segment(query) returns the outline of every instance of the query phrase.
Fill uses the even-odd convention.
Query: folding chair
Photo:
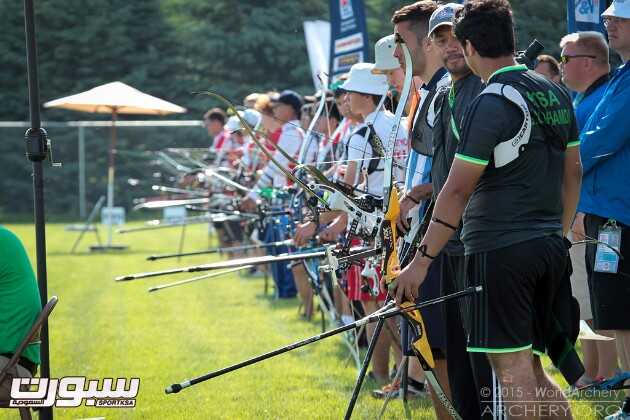
[[[94,232],[98,243],[98,247],[102,245],[99,234],[98,229],[96,225],[93,221],[100,211],[101,208],[105,202],[106,196],[101,196],[93,208],[89,215],[84,224],[77,224],[68,226],[64,229],[67,231],[71,231],[80,232],[71,249],[70,253],[74,254],[77,248],[86,232]]]
[[[42,324],[46,321],[58,301],[57,297],[53,295],[40,313],[30,330],[24,338],[9,360],[6,366],[0,370],[0,384],[2,384],[4,380],[11,382],[13,378],[13,373],[10,371],[17,367],[20,358],[23,352],[32,341],[41,328]],[[28,420],[32,419],[29,407],[19,407],[21,420]],[[4,408],[9,407],[10,401],[4,401],[0,400],[0,408]]]

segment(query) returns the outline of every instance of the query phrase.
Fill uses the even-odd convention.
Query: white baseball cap
[[[243,111],[238,111],[239,116],[247,122],[250,127],[255,129],[260,123],[261,115],[258,111],[251,109],[247,109]],[[233,115],[228,120],[225,127],[229,132],[237,131],[242,129],[241,122],[237,116]]]
[[[225,127],[229,132],[233,132],[239,130],[240,128],[240,122],[238,118],[234,115],[229,117],[225,125]],[[241,116],[242,116],[242,111],[238,111]]]
[[[391,34],[378,40],[375,45],[375,60],[374,69],[371,71],[375,74],[381,74],[384,72],[394,70],[400,68],[400,64],[394,56],[394,51],[396,47],[395,40],[395,35]]]
[[[352,65],[348,79],[339,87],[346,91],[383,96],[388,90],[388,85],[386,76],[382,74],[373,74],[374,67],[374,63],[359,63]]]
[[[610,6],[602,13],[601,17],[614,17],[621,18],[630,19],[630,0],[614,0]]]

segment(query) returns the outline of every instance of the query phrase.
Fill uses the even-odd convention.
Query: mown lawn
[[[334,419],[342,418],[353,387],[356,371],[352,364],[346,366],[346,351],[339,338],[332,338],[189,388],[176,395],[165,395],[164,386],[215,370],[320,332],[319,319],[308,324],[297,316],[297,300],[274,300],[271,295],[264,295],[264,279],[230,275],[151,293],[146,292],[150,286],[191,277],[187,274],[117,283],[113,279],[118,275],[209,262],[218,257],[200,257],[154,262],[145,261],[145,257],[151,254],[177,251],[180,229],[171,229],[114,236],[117,242],[131,246],[123,253],[89,254],[86,247],[95,241],[91,235],[86,236],[77,255],[68,254],[77,233],[64,232],[64,225],[48,224],[47,229],[49,294],[59,296],[59,304],[51,316],[52,376],[120,377],[140,377],[141,381],[137,404],[134,409],[90,408],[55,409],[55,416],[60,419],[100,417],[111,418],[184,419],[239,418]],[[372,399],[367,391],[376,385],[368,381],[355,409],[355,418],[376,419],[383,402]],[[185,250],[199,250],[208,246],[207,228],[202,225],[188,226]],[[34,263],[34,230],[32,225],[9,225],[26,244]],[[412,418],[433,418],[433,412],[427,402],[412,401],[410,405]],[[594,418],[596,406],[585,400],[573,403],[579,418]],[[405,418],[401,401],[391,401],[384,418]],[[0,418],[19,418],[16,411],[0,410]]]

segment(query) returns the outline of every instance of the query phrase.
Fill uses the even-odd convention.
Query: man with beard
[[[429,36],[434,44],[441,50],[443,63],[451,78],[451,86],[441,89],[437,96],[435,109],[437,116],[433,132],[433,161],[431,172],[434,200],[445,183],[459,143],[461,127],[465,111],[473,100],[483,90],[483,84],[480,78],[472,73],[465,61],[462,48],[452,31],[454,15],[464,6],[456,3],[441,5],[432,15],[429,22]],[[448,368],[448,376],[454,406],[463,419],[475,419],[484,417],[483,413],[489,413],[484,408],[492,398],[481,398],[482,389],[498,391],[490,366],[484,354],[466,352],[466,337],[462,322],[460,301],[448,302],[443,306],[446,326],[446,357]],[[465,288],[465,267],[464,246],[460,238],[461,229],[457,229],[438,258],[441,259],[441,285],[443,294],[453,293]]]
[[[500,382],[507,412],[511,417],[538,418],[545,416],[571,418],[570,408],[561,390],[543,369],[539,354],[550,348],[549,337],[553,324],[556,299],[566,299],[568,252],[562,237],[569,229],[574,216],[580,189],[581,171],[577,126],[570,99],[560,87],[515,61],[515,41],[512,10],[507,0],[469,0],[456,15],[454,31],[463,48],[467,65],[488,84],[469,107],[462,125],[460,142],[448,178],[437,199],[428,229],[414,259],[398,276],[394,292],[398,303],[415,298],[432,262],[446,245],[463,218],[462,239],[465,246],[467,286],[483,286],[483,291],[469,299],[464,323],[467,334],[467,351],[485,354]]]

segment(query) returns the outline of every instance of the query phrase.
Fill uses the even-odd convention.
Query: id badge
[[[597,244],[594,269],[595,272],[608,273],[614,274],[618,272],[619,264],[619,256],[612,248],[620,252],[621,232],[621,227],[617,226],[615,221],[609,221],[599,229],[598,239],[601,243]]]

